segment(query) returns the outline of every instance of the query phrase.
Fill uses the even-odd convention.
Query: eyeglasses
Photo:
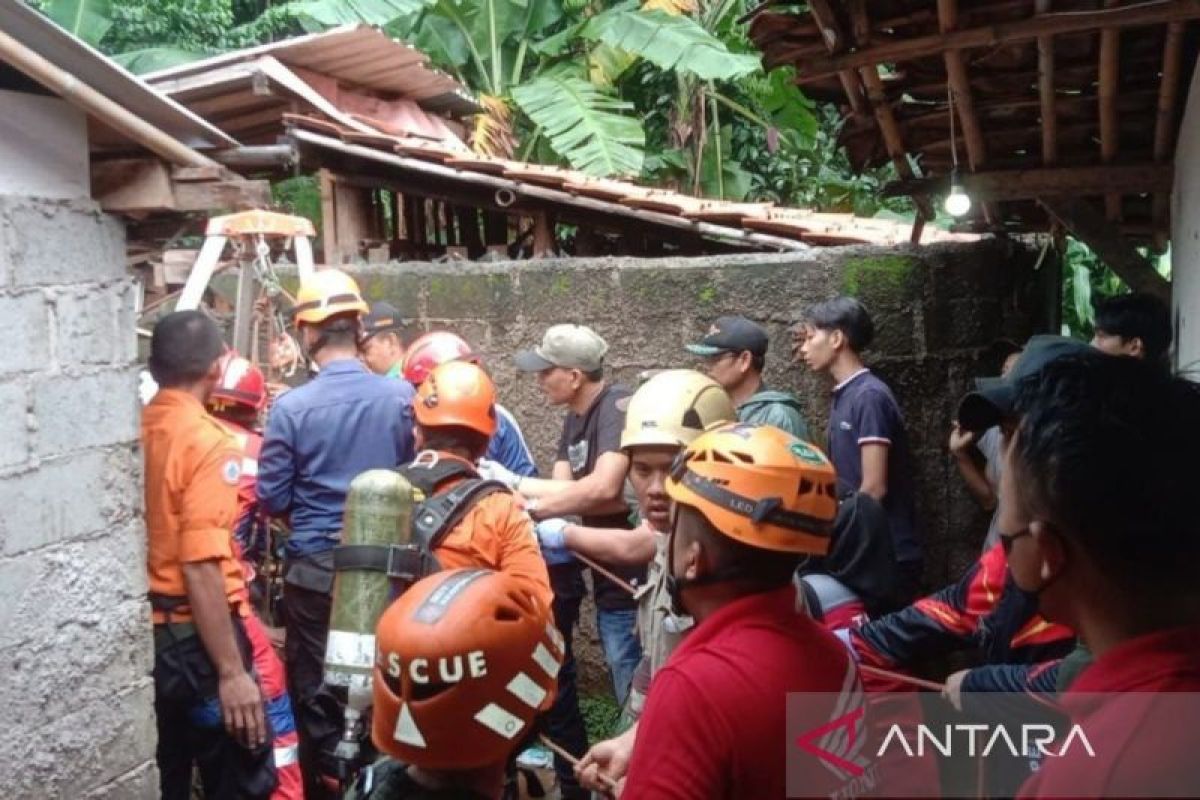
[[[1031,535],[1030,527],[1026,527],[1016,533],[1008,535],[1002,533],[998,535],[1004,552],[1006,556],[1011,552],[1015,540],[1027,536]]]

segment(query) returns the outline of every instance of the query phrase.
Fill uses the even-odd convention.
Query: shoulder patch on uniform
[[[221,468],[222,479],[229,485],[234,486],[238,484],[242,471],[239,457],[231,456],[224,462]]]

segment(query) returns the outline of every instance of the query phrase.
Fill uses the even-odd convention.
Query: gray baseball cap
[[[517,353],[514,360],[519,370],[537,372],[554,367],[580,370],[584,372],[592,372],[601,368],[608,346],[604,339],[588,326],[572,324],[561,324],[550,327],[546,332],[540,346]]]

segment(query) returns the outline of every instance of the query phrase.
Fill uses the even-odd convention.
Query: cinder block
[[[101,286],[92,286],[60,293],[56,298],[55,311],[57,359],[61,365],[128,364],[135,358],[137,345],[133,309],[133,287],[131,281]]]
[[[60,629],[71,626],[125,631],[131,615],[141,616],[149,624],[145,601],[147,582],[145,563],[145,533],[140,521],[132,520],[113,528],[111,535],[84,541],[66,543],[0,560],[0,652],[19,646],[44,646],[55,641]]]
[[[31,291],[0,297],[0,320],[4,320],[5,344],[0,349],[0,374],[46,370],[49,365],[49,340],[48,305],[41,291]]]
[[[37,381],[33,384],[34,412],[37,420],[36,451],[40,457],[46,458],[87,448],[132,442],[138,435],[138,401],[136,389],[136,377],[132,369],[121,368],[87,375],[60,375]]]
[[[141,508],[140,463],[130,448],[120,447],[105,451],[94,450],[42,462],[38,468],[27,473],[0,479],[0,507],[5,511],[0,517],[0,555],[12,555],[66,540],[106,531],[137,517]]]
[[[10,237],[5,248],[10,256],[13,282],[16,287],[80,283],[115,280],[125,276],[124,229],[119,221],[101,213],[91,201],[59,201],[22,199],[7,199],[0,208],[7,218]]]
[[[10,467],[24,463],[29,458],[28,403],[27,389],[24,381],[13,380],[9,382],[0,383],[0,409],[4,410],[0,415],[0,468]]]

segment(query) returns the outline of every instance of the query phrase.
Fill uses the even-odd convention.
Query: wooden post
[[[1118,87],[1120,30],[1115,28],[1101,30],[1100,40],[1098,92],[1099,108],[1101,160],[1105,165],[1112,163],[1117,154],[1119,146],[1119,130],[1116,106]],[[1119,192],[1108,192],[1104,197],[1106,217],[1111,221],[1119,221],[1121,217],[1121,200]],[[1121,0],[1105,0],[1104,8],[1114,8]]]
[[[323,260],[326,265],[336,265],[341,263],[338,255],[337,216],[335,182],[330,170],[322,169],[318,173],[322,212],[322,244]]]
[[[1038,58],[1038,78],[1040,111],[1042,131],[1042,147],[1043,165],[1052,166],[1058,162],[1057,135],[1057,119],[1055,82],[1054,45],[1052,36],[1039,36],[1037,40]],[[1049,12],[1051,0],[1036,0],[1035,13],[1042,14]]]
[[[533,231],[532,258],[538,259],[543,258],[552,258],[555,254],[555,239],[554,234],[555,226],[552,218],[548,211],[540,210],[533,215]]]
[[[1154,160],[1159,163],[1168,163],[1171,157],[1175,131],[1175,105],[1180,79],[1180,70],[1184,28],[1184,23],[1175,22],[1167,26],[1163,57],[1162,73],[1158,99],[1153,155]],[[1153,243],[1155,251],[1162,252],[1166,248],[1168,233],[1170,194],[1158,192],[1154,194],[1152,201]]]

